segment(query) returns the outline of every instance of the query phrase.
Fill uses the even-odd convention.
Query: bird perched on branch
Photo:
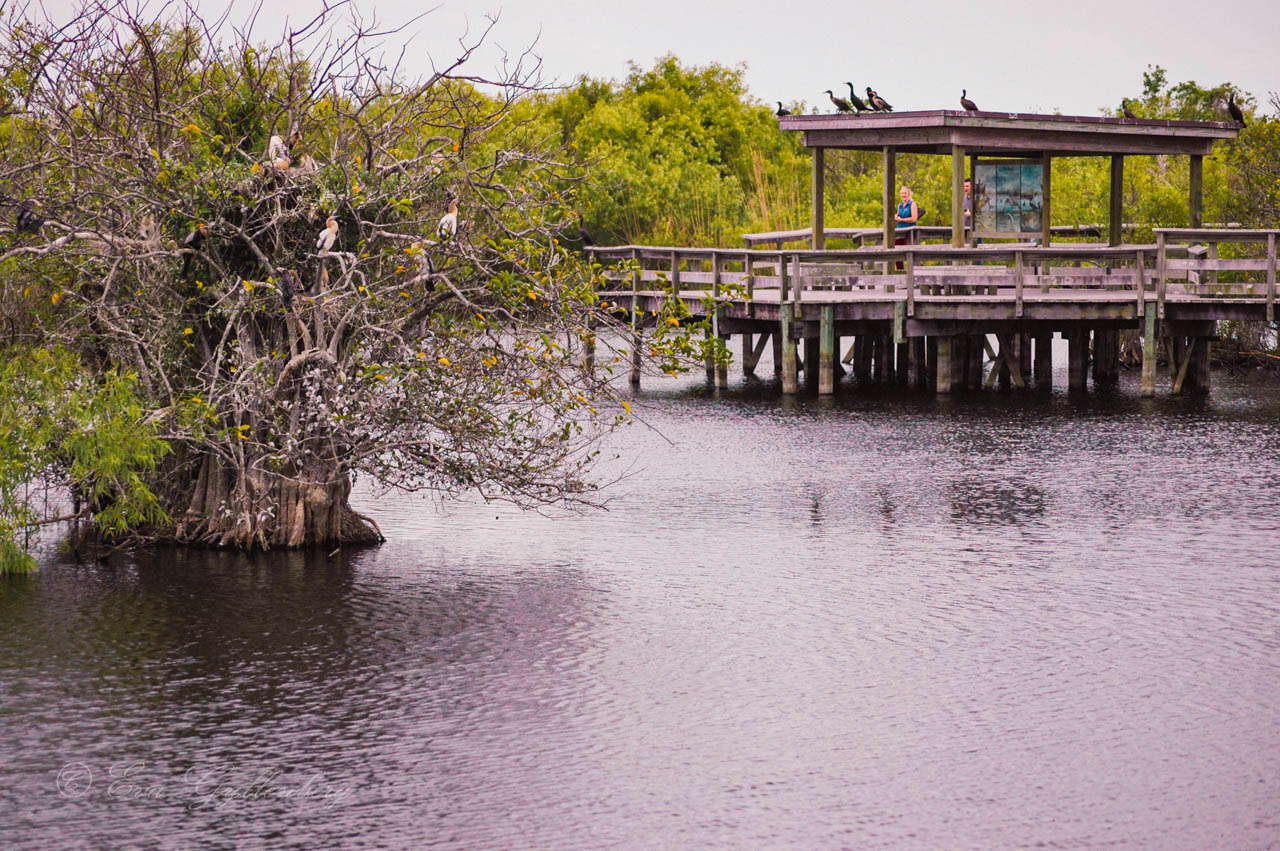
[[[1137,117],[1132,111],[1129,106],[1129,103],[1127,99],[1122,99],[1122,113],[1124,118],[1129,119],[1136,119]]]
[[[889,112],[893,111],[893,107],[876,92],[870,86],[866,87],[867,102],[874,111],[881,112]]]
[[[338,234],[338,223],[335,217],[329,216],[327,219],[325,228],[319,232],[316,244],[317,250],[323,252],[329,252],[333,246]]]
[[[158,246],[160,242],[160,230],[152,216],[148,214],[143,216],[139,226],[139,233],[142,240],[150,244]]]
[[[188,277],[192,261],[195,253],[201,250],[209,234],[208,227],[204,223],[200,224],[184,238],[183,245],[185,249],[183,263],[182,274],[183,278]]]
[[[290,132],[287,139],[287,146],[290,151],[296,149],[302,140],[302,133],[300,127],[293,127]]]
[[[42,206],[38,199],[25,199],[17,205],[15,225],[17,233],[24,233],[39,234],[45,220],[38,213]]]
[[[1245,119],[1242,111],[1238,105],[1234,102],[1234,92],[1230,92],[1227,108],[1229,113],[1233,121],[1239,124],[1243,127],[1246,126]]]
[[[776,116],[781,117],[791,115],[791,111],[783,107],[781,101],[777,101],[778,105],[778,109],[775,113]]]
[[[280,293],[286,310],[293,312],[293,298],[302,289],[300,280],[294,271],[290,269],[285,269],[282,274],[279,286]]]
[[[967,89],[962,89],[962,96],[960,100],[962,108],[966,111],[975,112],[979,111],[979,109],[975,102],[967,98]]]
[[[831,90],[826,90],[825,92],[839,113],[851,113],[853,109],[849,102],[841,98],[835,96]]]
[[[580,212],[574,211],[577,218],[577,236],[584,246],[589,246],[594,244],[590,233],[586,230],[583,218]]]
[[[869,110],[867,104],[856,95],[854,87],[851,82],[846,81],[846,85],[849,87],[850,95],[849,101],[851,106],[855,109],[858,114]]]
[[[267,158],[273,162],[288,155],[288,150],[281,136],[277,135],[272,135],[269,141],[267,153]]]
[[[454,238],[457,232],[457,204],[455,200],[450,199],[448,211],[440,220],[437,227],[437,235],[440,241],[448,241]]]

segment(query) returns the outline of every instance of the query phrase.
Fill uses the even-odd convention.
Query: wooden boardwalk
[[[641,338],[647,322],[677,298],[694,317],[710,318],[712,331],[728,345],[740,336],[742,368],[751,375],[768,344],[785,394],[799,392],[800,375],[821,394],[833,393],[843,363],[864,380],[892,381],[933,388],[940,393],[1000,381],[1016,386],[1051,387],[1049,351],[1054,333],[1068,340],[1070,389],[1085,390],[1091,366],[1095,385],[1118,381],[1121,330],[1135,329],[1141,337],[1142,395],[1155,394],[1157,345],[1163,339],[1169,353],[1171,390],[1208,392],[1208,355],[1218,321],[1271,322],[1275,319],[1276,243],[1280,231],[1157,229],[1154,245],[1000,244],[965,249],[930,245],[836,251],[681,248],[634,246],[589,249],[611,271],[608,298],[630,309],[634,334]],[[708,370],[717,385],[727,380],[724,370]],[[984,381],[983,361],[988,355],[995,365]],[[636,364],[631,379],[640,381]]]

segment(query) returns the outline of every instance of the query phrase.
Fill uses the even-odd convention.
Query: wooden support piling
[[[909,358],[909,382],[911,386],[918,388],[926,387],[928,382],[928,365],[927,340],[923,337],[909,338],[910,353]]]
[[[1157,304],[1148,301],[1145,305],[1143,336],[1143,354],[1140,396],[1145,397],[1153,397],[1155,393],[1155,386],[1157,362],[1156,336],[1157,330]]]
[[[1082,392],[1087,389],[1087,370],[1089,358],[1089,329],[1077,329],[1070,332],[1068,339],[1069,363],[1068,388],[1073,392]]]
[[[941,394],[950,394],[952,390],[952,364],[953,344],[959,338],[952,336],[930,338],[931,346],[936,340],[936,393]]]
[[[755,351],[754,346],[754,335],[750,333],[744,333],[740,335],[741,339],[741,359],[744,376],[753,376],[758,360],[758,355],[752,357]]]
[[[781,304],[779,337],[781,341],[781,363],[782,393],[789,395],[797,394],[799,389],[797,355],[797,341],[792,338],[792,325],[794,314],[794,307],[788,303]]]
[[[819,384],[820,362],[821,358],[820,351],[820,338],[806,336],[804,340],[804,356],[802,366],[806,388],[814,388]]]
[[[834,309],[831,304],[821,307],[820,320],[820,335],[818,359],[818,391],[820,395],[830,395],[834,393],[835,357]]]
[[[780,331],[776,330],[768,336],[771,345],[771,349],[773,372],[775,378],[781,378],[783,370],[783,353],[782,336]]]
[[[1052,345],[1053,337],[1052,332],[1035,334],[1034,371],[1034,377],[1037,388],[1043,390],[1051,390],[1053,381],[1052,366]]]
[[[1193,391],[1199,394],[1209,393],[1210,389],[1210,361],[1212,338],[1207,336],[1194,337],[1195,343],[1191,356],[1191,369],[1194,380]]]

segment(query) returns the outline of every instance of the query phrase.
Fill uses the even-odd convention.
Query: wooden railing
[[[811,227],[791,230],[741,234],[742,238],[748,248],[771,246],[780,249],[794,243],[811,243],[812,231]],[[883,230],[878,227],[861,227],[857,228],[823,228],[823,234],[826,240],[850,240],[860,247],[883,245]],[[1052,239],[1102,240],[1108,232],[1107,226],[1099,224],[1053,226],[1050,230]],[[951,239],[951,226],[919,225],[909,231],[915,244],[949,243]],[[1225,230],[1233,232],[1245,232],[1237,222],[1221,225],[1213,224],[1206,227],[1211,230]],[[1124,233],[1132,234],[1151,227],[1135,223],[1125,223],[1122,227]],[[1036,238],[1036,234],[1028,234],[1028,241]]]
[[[908,315],[913,315],[916,298],[986,296],[1013,298],[1020,317],[1027,292],[1107,290],[1110,299],[1133,298],[1140,314],[1147,295],[1154,293],[1161,316],[1167,296],[1266,298],[1268,320],[1273,318],[1277,231],[1159,229],[1156,244],[1109,247],[1093,245],[1034,246],[1010,243],[964,248],[931,245],[815,251],[624,246],[588,248],[594,259],[606,264],[632,261],[634,272],[617,272],[615,279],[637,292],[654,289],[643,284],[660,282],[680,296],[703,290],[719,297],[723,285],[741,285],[749,302],[761,291],[778,290],[769,300],[801,302],[803,291],[844,290],[888,294],[904,293]],[[1246,259],[1217,257],[1217,243],[1262,245],[1263,257]],[[1218,272],[1234,272],[1232,281],[1219,280]]]

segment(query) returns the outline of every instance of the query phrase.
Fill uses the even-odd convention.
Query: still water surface
[[[606,472],[627,472],[605,513],[550,517],[467,501],[445,505],[397,496],[365,501],[391,540],[380,548],[336,556],[151,552],[115,557],[105,566],[78,565],[53,554],[35,577],[0,582],[0,848],[725,848],[1280,847],[1280,389],[1218,374],[1212,398],[1139,400],[1128,382],[1112,395],[854,396],[783,404],[772,387],[739,386],[713,400],[695,381],[649,382],[636,405],[648,423],[617,436]]]

